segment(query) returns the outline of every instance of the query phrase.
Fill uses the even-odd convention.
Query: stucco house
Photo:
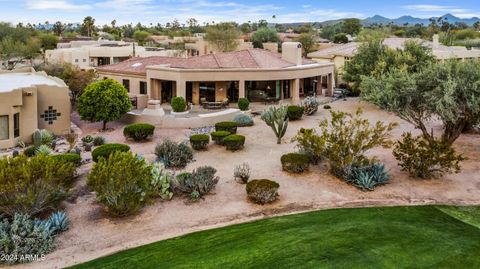
[[[161,48],[139,46],[135,44],[121,41],[73,41],[68,43],[62,43],[58,44],[57,48],[53,50],[46,50],[45,55],[45,59],[47,63],[69,63],[83,69],[92,69],[100,66],[118,63],[129,59],[133,57],[166,56],[184,56],[184,52],[176,50],[168,50]]]
[[[100,78],[112,78],[123,84],[128,90],[138,109],[145,108],[149,99],[169,102],[172,96],[182,96],[189,102],[195,105],[204,101],[215,102],[227,99],[231,102],[235,102],[240,98],[245,97],[253,101],[257,101],[290,99],[294,102],[299,102],[301,96],[312,94],[322,94],[331,95],[333,90],[333,77],[334,69],[332,63],[320,63],[302,58],[302,48],[300,43],[292,42],[287,42],[282,44],[282,54],[260,49],[249,49],[231,52],[211,54],[187,58],[161,57],[133,58],[118,64],[99,67],[97,71]]]
[[[454,46],[445,46],[440,44],[438,35],[435,35],[432,42],[413,38],[387,38],[383,41],[385,45],[393,49],[402,49],[406,41],[416,41],[432,49],[432,53],[438,60],[456,59],[460,60],[475,59],[480,59],[480,50],[476,49],[468,49],[464,47]],[[346,44],[336,45],[319,50],[308,54],[308,57],[318,62],[329,62],[334,63],[335,67],[338,71],[339,75],[338,82],[342,82],[341,75],[344,67],[351,59],[356,54],[361,43],[359,42],[352,42]]]
[[[16,146],[19,140],[26,142],[31,142],[33,132],[37,129],[46,129],[55,134],[60,135],[65,134],[70,132],[70,102],[68,86],[60,79],[46,75],[44,72],[36,72],[30,68],[7,72],[5,71],[0,71],[0,148],[7,148]]]

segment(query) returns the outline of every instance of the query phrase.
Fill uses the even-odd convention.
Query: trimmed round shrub
[[[116,216],[125,216],[139,211],[154,198],[157,193],[153,183],[152,167],[143,158],[139,158],[130,152],[122,152],[116,151],[107,159],[102,158],[95,164],[88,177],[87,183],[96,193],[96,197],[99,202],[104,205],[108,212]]]
[[[245,140],[245,136],[241,135],[229,135],[223,139],[223,143],[226,147],[227,150],[234,151],[242,149],[244,146]]]
[[[289,154],[282,155],[281,160],[283,170],[288,172],[295,173],[301,173],[308,170],[310,161],[310,159],[307,155],[299,153],[287,153]]]
[[[123,144],[119,144],[114,143],[110,144],[105,144],[98,147],[93,150],[92,155],[92,159],[94,162],[98,162],[99,158],[103,158],[108,159],[110,155],[114,152],[118,151],[122,152],[126,152],[130,150],[130,146]]]
[[[198,150],[205,150],[207,147],[210,141],[210,137],[208,135],[204,134],[198,134],[190,136],[190,144],[193,149]]]
[[[65,153],[61,154],[50,156],[58,162],[62,162],[71,163],[75,165],[76,166],[80,166],[82,163],[82,159],[80,154],[72,153]]]
[[[237,123],[239,127],[244,127],[253,126],[254,124],[253,118],[248,115],[242,113],[237,115],[233,118],[233,122],[235,122]]]
[[[288,106],[287,112],[287,116],[291,121],[300,120],[302,117],[304,113],[304,107],[300,106]]]
[[[215,124],[215,130],[218,131],[227,131],[231,133],[232,134],[236,134],[238,125],[238,123],[231,121],[227,121],[223,122],[219,122]]]
[[[126,126],[123,130],[123,135],[128,139],[132,139],[135,141],[142,141],[146,140],[152,136],[153,136],[155,128],[155,126],[150,124],[144,123],[134,123],[136,124],[131,124]]]
[[[27,148],[26,148],[23,153],[25,156],[30,157],[31,157],[35,156],[36,152],[36,147],[32,146],[31,146]]]
[[[176,112],[185,112],[187,107],[187,104],[184,98],[182,97],[173,97],[171,100],[171,106],[173,111]]]
[[[252,180],[247,183],[246,187],[247,197],[254,202],[262,205],[268,203],[275,201],[278,195],[278,190],[280,185],[277,182],[266,179],[262,179],[258,180]]]
[[[238,101],[238,106],[241,111],[247,111],[249,109],[249,105],[250,103],[248,99],[246,98],[239,98]]]
[[[223,145],[223,142],[224,138],[230,135],[231,135],[231,133],[227,131],[215,131],[210,134],[211,136],[213,141],[218,145]]]

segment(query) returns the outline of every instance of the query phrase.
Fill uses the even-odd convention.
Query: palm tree
[[[95,19],[90,16],[87,16],[86,18],[85,16],[82,27],[86,30],[88,38],[92,36],[93,28],[94,30]]]

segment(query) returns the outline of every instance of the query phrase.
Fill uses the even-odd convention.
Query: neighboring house
[[[178,36],[171,38],[167,36],[159,35],[153,35],[148,38],[154,43],[166,47],[171,46],[177,44],[185,44],[186,55],[187,57],[207,55],[206,54],[218,53],[219,52],[204,39],[205,34],[201,33],[198,33],[193,36]],[[249,49],[253,48],[253,44],[250,42],[245,42],[243,38],[240,38],[237,40],[238,44],[234,51]]]
[[[191,43],[185,43],[185,47],[188,56],[201,56],[209,54],[218,53],[219,51],[215,49],[212,45],[201,36],[198,36],[196,41]],[[242,40],[241,38],[237,40],[238,44],[235,50],[233,51],[239,51],[249,49],[253,49],[253,43],[251,42],[245,42],[243,38]]]
[[[66,84],[61,80],[57,78],[48,76],[43,72],[36,72],[31,68],[7,72],[6,71],[0,72],[0,148],[7,148],[16,146],[19,140],[26,142],[31,142],[33,132],[37,129],[46,129],[55,134],[62,135],[70,132],[70,105],[69,90]]]
[[[440,44],[438,38],[437,34],[434,38],[433,42],[411,38],[387,38],[384,40],[384,44],[393,49],[403,49],[405,42],[411,40],[416,41],[432,49],[432,53],[438,60],[455,59],[463,60],[470,59],[480,59],[480,50],[476,49],[472,49],[470,50],[464,47],[452,46],[445,46]],[[353,42],[345,44],[337,45],[319,50],[308,54],[308,57],[318,62],[333,62],[339,74],[342,74],[344,65],[356,54],[361,43],[357,42]],[[337,81],[342,82],[341,77]]]
[[[145,108],[149,99],[158,100],[169,103],[172,96],[183,96],[189,103],[198,104],[202,101],[219,102],[227,98],[234,103],[240,98],[246,97],[252,101],[274,101],[284,99],[290,99],[297,103],[302,95],[311,94],[322,94],[324,87],[326,96],[332,94],[334,68],[332,63],[320,63],[302,58],[302,48],[300,43],[288,42],[282,45],[282,54],[260,49],[250,49],[233,52],[211,54],[187,58],[161,57],[134,58],[118,64],[100,67],[97,70],[100,77],[114,79],[123,84],[129,91],[130,96],[136,101],[137,109]]]
[[[133,57],[166,56],[179,56],[183,53],[175,50],[167,50],[160,48],[152,48],[139,46],[134,43],[129,43],[121,41],[109,41],[101,40],[99,41],[73,41],[69,43],[62,43],[58,44],[57,49],[51,50],[47,50],[45,53],[45,59],[47,63],[70,63],[82,69],[92,69],[99,66],[113,64],[121,62]]]

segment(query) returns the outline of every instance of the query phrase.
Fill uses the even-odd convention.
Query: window
[[[84,64],[87,60],[85,59],[83,59]]]
[[[206,83],[199,83],[200,98],[201,102],[202,100],[210,102],[215,102],[215,83],[213,82],[208,82]]]
[[[1,116],[0,117],[0,140],[5,140],[9,139],[9,116],[7,115],[3,115]]]
[[[130,81],[126,79],[123,79],[122,82],[123,86],[127,89],[128,92],[130,92]]]
[[[14,134],[14,138],[19,137],[20,135],[20,113],[15,113],[13,116],[14,121],[13,126]]]
[[[77,59],[75,59],[75,63],[78,63],[80,61]]]
[[[147,94],[147,82],[141,81],[140,82],[139,86],[140,88],[140,94],[145,95]]]

